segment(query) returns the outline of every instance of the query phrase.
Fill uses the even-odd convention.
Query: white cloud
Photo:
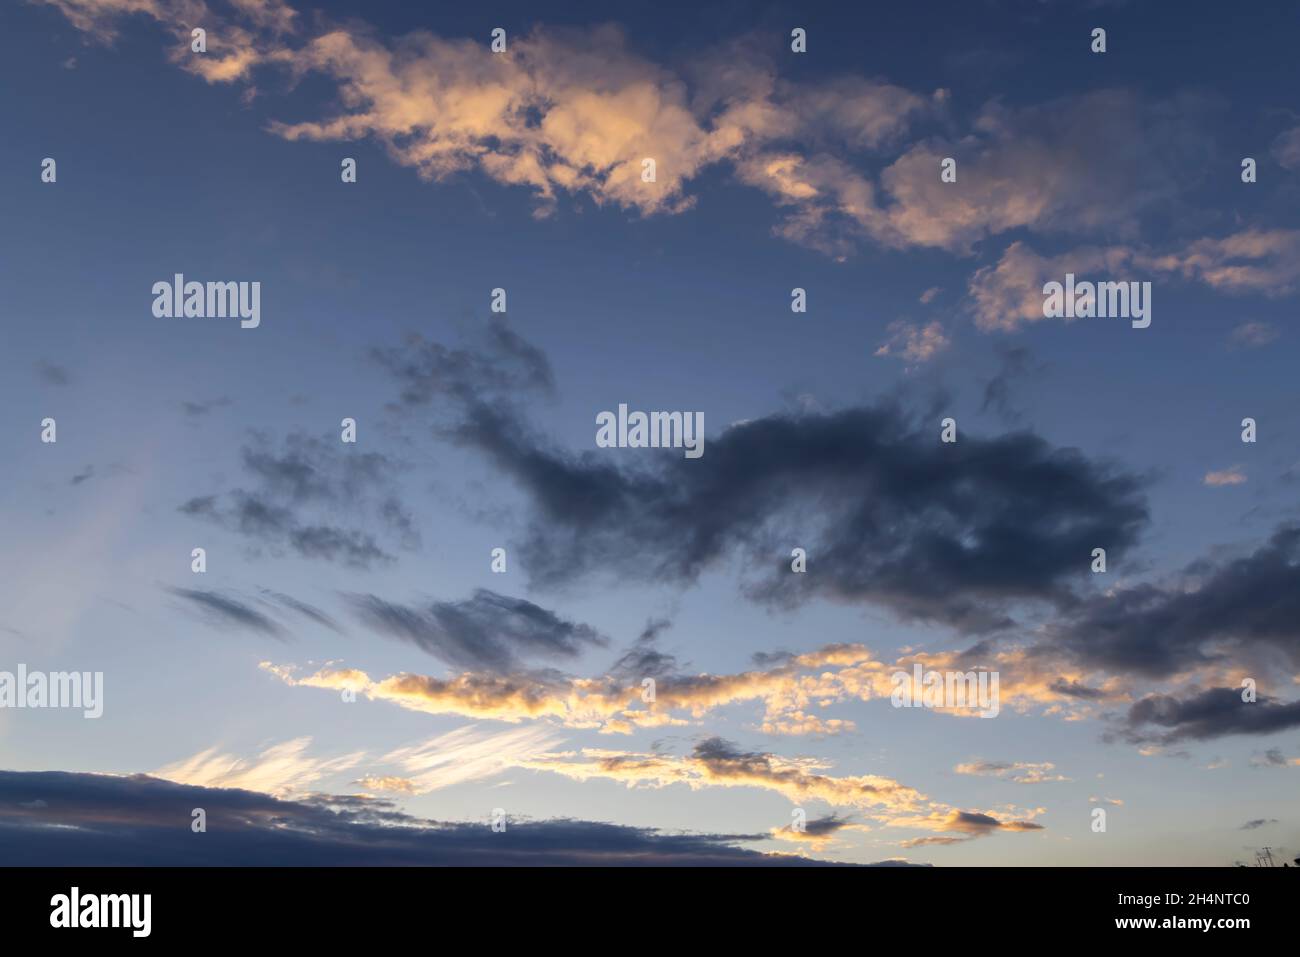
[[[561,740],[551,729],[543,725],[528,726],[495,733],[482,732],[472,725],[457,729],[419,744],[394,750],[381,759],[383,763],[397,765],[405,772],[405,777],[383,779],[369,778],[370,783],[388,782],[376,789],[399,790],[409,793],[425,793],[457,784],[486,779],[547,751]]]
[[[244,758],[222,753],[213,747],[154,771],[155,776],[185,784],[209,787],[246,789],[280,796],[305,792],[323,777],[352,769],[364,759],[366,752],[356,752],[326,759],[310,757],[307,753],[313,738],[305,736],[268,747],[253,758]]]

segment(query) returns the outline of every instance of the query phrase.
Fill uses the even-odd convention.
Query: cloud
[[[980,240],[1023,227],[1041,233],[1074,232],[1135,233],[1140,215],[1170,205],[1188,184],[1158,171],[1172,169],[1187,155],[1206,155],[1212,143],[1195,129],[1195,119],[1213,109],[1213,104],[1191,96],[1169,101],[1144,100],[1124,91],[1106,90],[1020,108],[992,100],[975,115],[965,133],[952,138],[930,137],[915,140],[874,178],[847,152],[761,145],[735,163],[739,179],[767,191],[778,205],[789,209],[776,234],[843,259],[865,240],[890,248],[932,247],[967,255]],[[949,96],[937,90],[924,111],[918,102],[917,115],[945,112]],[[938,172],[945,157],[958,160],[958,184],[942,182]]]
[[[889,822],[891,826],[959,833],[965,837],[924,837],[904,841],[901,846],[911,848],[930,845],[948,845],[991,835],[1000,832],[1028,832],[1044,830],[1043,826],[1031,821],[1003,821],[987,813],[952,809],[947,811],[937,811],[921,817],[901,817]]]
[[[877,149],[897,137],[913,118],[934,109],[936,100],[883,82],[848,76],[818,84],[796,84],[780,79],[758,41],[744,37],[677,70],[633,54],[620,27],[606,25],[590,29],[542,28],[510,38],[508,52],[493,57],[482,42],[417,33],[389,42],[335,27],[292,52],[293,70],[319,72],[339,85],[344,111],[322,120],[271,124],[271,131],[286,138],[326,141],[375,137],[396,161],[435,181],[473,168],[502,183],[530,190],[544,216],[564,193],[647,214],[682,212],[695,204],[687,186],[711,166],[729,163],[741,180],[768,191],[781,206],[791,201],[802,206],[777,232],[818,247],[835,242],[805,230],[807,203],[825,192],[840,198],[836,215],[848,211],[844,200],[857,189],[839,156]],[[790,154],[801,167],[790,182],[781,181],[780,164]],[[642,178],[645,158],[656,162],[653,182]],[[788,153],[795,142],[806,152]]]
[[[123,17],[142,14],[160,21],[176,10],[181,9],[181,4],[162,0],[39,0],[56,8],[78,29],[86,33],[99,36],[106,42],[115,39],[118,34],[113,26]],[[201,2],[191,4],[191,10],[206,9]]]
[[[167,587],[166,591],[189,602],[196,607],[216,626],[228,625],[249,630],[280,639],[287,638],[287,632],[277,623],[257,609],[237,598],[213,590]]]
[[[1162,746],[1188,740],[1207,740],[1232,735],[1265,735],[1300,727],[1300,701],[1284,702],[1261,694],[1254,702],[1243,702],[1241,688],[1212,688],[1185,698],[1156,694],[1137,701],[1129,710],[1117,735],[1131,743],[1154,743]]]
[[[1062,678],[1052,682],[1049,689],[1056,693],[1069,697],[1089,700],[1102,699],[1108,696],[1103,689],[1089,687],[1077,681]]]
[[[419,789],[418,785],[410,779],[398,776],[388,775],[366,775],[365,777],[358,779],[356,783],[368,792],[392,792],[404,794],[413,794],[418,793]]]
[[[1252,756],[1251,761],[1251,766],[1268,768],[1271,767],[1284,767],[1290,763],[1280,749],[1276,748],[1269,748],[1261,754]]]
[[[253,758],[247,759],[221,753],[213,747],[154,771],[153,776],[179,783],[211,788],[236,788],[280,796],[304,793],[324,777],[344,772],[357,766],[365,757],[365,752],[356,752],[328,759],[313,758],[307,753],[313,738],[305,736],[268,747]]]
[[[265,600],[289,609],[313,622],[339,634],[344,632],[335,619],[316,607],[280,592],[262,589],[261,593]]]
[[[93,464],[88,464],[81,472],[74,475],[70,480],[70,484],[74,486],[81,484],[93,477],[95,473]]]
[[[516,670],[522,657],[575,658],[588,648],[606,646],[609,640],[587,624],[571,622],[527,600],[502,595],[486,589],[477,589],[471,598],[457,602],[434,602],[426,606],[395,604],[369,594],[349,595],[349,602],[358,619],[367,626],[392,637],[410,642],[454,667],[500,672]]]
[[[553,670],[522,670],[510,673],[466,672],[446,678],[405,672],[377,679],[360,670],[331,666],[300,676],[294,667],[262,661],[261,668],[290,686],[354,692],[413,711],[511,723],[543,720],[571,728],[596,730],[608,734],[628,734],[638,728],[692,725],[720,708],[746,703],[762,705],[760,731],[775,735],[835,734],[853,730],[853,722],[816,713],[843,702],[889,700],[896,686],[894,675],[919,665],[925,670],[967,672],[982,668],[1000,672],[999,705],[1019,711],[1045,706],[1048,713],[1071,720],[1092,714],[1097,705],[1131,700],[1117,678],[1109,677],[1083,695],[1078,691],[1088,673],[1035,649],[977,647],[960,652],[908,653],[890,663],[878,660],[861,645],[828,645],[805,654],[779,657],[758,669],[727,674],[665,674],[655,679],[655,697],[647,701],[640,675],[618,671],[595,678],[572,677]],[[950,716],[967,717],[980,713],[978,702],[933,710]]]
[[[440,822],[401,814],[389,802],[362,797],[320,795],[289,801],[253,791],[183,785],[145,776],[0,771],[0,841],[11,866],[529,866],[719,866],[796,866],[822,863],[798,856],[763,854],[737,846],[768,835],[668,834],[653,829],[568,819],[536,821],[509,819],[505,832],[493,832],[486,822]],[[209,839],[195,841],[188,825],[194,807],[205,809]]]
[[[633,470],[612,456],[574,455],[546,447],[507,409],[475,403],[459,432],[462,441],[479,449],[529,494],[534,511],[520,550],[534,584],[549,587],[598,575],[687,584],[728,561],[742,560],[750,596],[769,603],[795,605],[816,597],[886,606],[905,619],[939,622],[977,633],[1007,626],[1001,605],[1015,599],[1066,600],[1081,559],[1102,541],[1113,554],[1127,551],[1148,519],[1140,479],[1024,432],[989,439],[965,434],[957,444],[939,443],[937,422],[923,428],[895,406],[764,417],[733,426],[709,441],[708,454],[698,460],[656,458]],[[795,544],[808,550],[809,572],[789,574],[788,555]]]
[[[1152,678],[1170,678],[1197,668],[1235,666],[1245,675],[1276,670],[1290,676],[1300,667],[1300,527],[1284,525],[1252,553],[1229,560],[1192,562],[1175,580],[1165,584],[1144,583],[1115,589],[1085,601],[1069,617],[1046,627],[1044,649],[1053,648],[1083,665]]]
[[[46,384],[56,386],[66,386],[70,384],[71,377],[66,368],[42,359],[37,361],[35,367],[38,377]]]
[[[1156,270],[1177,272],[1187,279],[1199,280],[1217,291],[1234,294],[1254,293],[1277,297],[1294,293],[1300,280],[1300,230],[1269,229],[1254,227],[1220,238],[1204,238],[1193,241],[1177,252],[1155,258],[1151,264]]]
[[[1025,323],[1045,321],[1043,285],[1048,281],[1063,282],[1067,273],[1072,273],[1081,281],[1154,281],[1169,276],[1202,283],[1219,292],[1232,295],[1253,294],[1276,297],[1292,294],[1300,281],[1300,230],[1268,229],[1253,227],[1224,237],[1196,239],[1164,254],[1135,246],[1080,247],[1054,257],[1041,256],[1021,240],[1009,245],[997,263],[979,268],[970,279],[968,291],[976,325],[985,331],[1013,331]]]
[[[1021,227],[1042,233],[1135,232],[1140,214],[1169,204],[1186,184],[1158,170],[1175,168],[1181,156],[1205,155],[1211,143],[1195,129],[1193,118],[1206,114],[1212,105],[1193,96],[1172,101],[1146,100],[1122,90],[1102,90],[1033,105],[1011,106],[996,100],[987,104],[974,116],[968,133],[956,139],[935,138],[918,141],[881,173],[881,186],[890,199],[885,225],[873,224],[878,240],[896,246],[921,245],[967,253],[977,241]],[[957,158],[958,183],[943,183],[938,173],[944,157]]]
[[[493,733],[484,732],[468,725],[421,743],[397,749],[383,756],[379,763],[399,766],[403,773],[400,777],[366,778],[367,785],[377,790],[387,790],[413,794],[423,794],[454,785],[487,779],[518,766],[524,761],[551,748],[562,740],[550,729],[543,726],[524,727]]]
[[[164,586],[164,590],[191,603],[216,627],[230,626],[284,639],[288,637],[288,630],[271,616],[285,609],[340,634],[342,630],[334,620],[321,609],[282,593],[261,588],[258,598],[246,599],[237,595],[206,589],[192,589]]]
[[[901,846],[911,849],[927,846],[948,846],[963,843],[970,839],[962,837],[932,836],[930,837],[921,837],[907,840],[901,843]]]
[[[955,765],[954,773],[965,775],[998,777],[1022,784],[1032,784],[1048,782],[1067,782],[1073,780],[1055,772],[1057,766],[1050,762],[992,762],[983,760]]]
[[[1018,422],[1021,416],[1011,403],[1011,392],[1014,384],[1028,375],[1031,370],[1031,351],[1025,347],[1010,347],[1004,345],[997,347],[1000,363],[999,370],[985,385],[981,407],[981,412],[992,410],[1009,422]]]
[[[1204,484],[1211,487],[1233,486],[1247,483],[1247,476],[1242,465],[1234,465],[1227,469],[1207,472],[1203,480]]]
[[[237,487],[227,494],[195,496],[177,508],[180,513],[205,520],[242,537],[254,547],[266,546],[275,551],[288,549],[305,558],[339,562],[362,569],[394,558],[371,532],[334,524],[339,513],[370,515],[381,529],[404,549],[418,548],[419,534],[393,483],[402,464],[379,452],[361,452],[331,436],[324,438],[293,431],[277,445],[266,434],[255,432],[241,453],[242,463],[252,488]]]
[[[196,418],[206,416],[216,409],[230,406],[233,402],[229,397],[223,396],[209,400],[185,400],[181,402],[181,408],[187,416]]]
[[[555,391],[554,375],[545,353],[515,333],[500,318],[492,318],[482,334],[482,341],[473,348],[451,349],[417,335],[409,336],[401,347],[374,348],[370,352],[371,359],[388,372],[399,387],[398,407],[423,408],[444,395],[466,402],[490,395],[515,395],[527,391],[549,396]]]
[[[1257,321],[1243,323],[1234,328],[1231,334],[1231,342],[1239,347],[1254,348],[1261,347],[1270,343],[1278,338],[1280,332],[1275,325],[1269,323]]]
[[[1271,152],[1276,161],[1284,168],[1289,170],[1300,169],[1300,126],[1281,132],[1274,141]]]
[[[1243,824],[1239,829],[1246,830],[1254,830],[1269,825],[1279,823],[1276,819],[1253,819]]]
[[[793,824],[772,829],[770,833],[774,839],[809,844],[819,851],[823,850],[834,841],[835,836],[843,831],[864,829],[853,823],[852,818],[842,817],[833,814],[807,821],[799,828]]]
[[[518,672],[513,674],[465,673],[448,678],[404,673],[376,680],[360,670],[328,667],[298,678],[293,668],[262,661],[261,667],[291,686],[337,690],[350,690],[374,700],[388,701],[406,709],[431,714],[448,714],[513,723],[551,717],[570,727],[600,728],[624,710],[633,694],[630,689],[620,694],[602,682],[571,678],[552,672]]]
[[[836,777],[821,772],[825,765],[814,759],[783,758],[771,753],[744,751],[716,736],[696,743],[690,755],[681,757],[654,753],[622,752],[590,748],[539,756],[523,762],[522,766],[556,773],[581,781],[599,778],[621,781],[628,786],[660,788],[682,783],[694,790],[710,787],[744,787],[773,791],[793,801],[820,800],[835,806],[887,809],[897,811],[911,809],[927,801],[921,793],[894,780],[874,775]]]
[[[678,663],[676,657],[659,650],[657,644],[660,634],[672,626],[671,621],[665,618],[649,620],[633,646],[620,657],[610,669],[610,675],[615,678],[630,679],[639,682],[645,678],[661,678],[677,671]]]
[[[933,247],[965,254],[979,241],[1008,231],[1133,233],[1141,216],[1167,208],[1186,190],[1191,171],[1206,167],[1213,142],[1196,127],[1218,104],[1195,96],[1148,100],[1120,90],[1103,90],[1026,107],[989,101],[963,125],[953,119],[949,91],[917,92],[877,78],[853,75],[798,82],[782,77],[771,36],[743,35],[688,59],[658,63],[633,51],[620,27],[542,27],[509,36],[506,52],[492,53],[484,39],[445,38],[423,30],[390,39],[361,23],[301,17],[285,4],[237,3],[232,16],[221,16],[199,0],[47,0],[80,29],[111,39],[126,14],[148,14],[180,41],[200,20],[209,29],[209,53],[201,58],[173,52],[173,63],[214,83],[252,83],[260,70],[276,71],[296,84],[308,75],[322,77],[335,91],[329,112],[314,118],[269,121],[267,131],[290,141],[337,142],[373,139],[397,163],[434,182],[472,171],[531,193],[540,216],[551,214],[564,194],[647,215],[680,213],[693,207],[705,173],[718,168],[766,194],[778,210],[774,235],[844,259],[866,242],[890,248]],[[959,185],[940,182],[939,164],[945,156],[959,159]],[[655,163],[655,177],[643,178],[647,158]]]
[[[815,598],[885,606],[904,619],[944,623],[974,633],[1009,627],[1005,604],[1027,599],[1069,603],[1081,561],[1102,541],[1112,556],[1124,554],[1148,520],[1142,479],[1023,431],[989,439],[964,433],[958,443],[940,443],[937,420],[923,424],[895,402],[828,412],[779,413],[734,424],[709,441],[707,454],[696,460],[658,456],[628,466],[618,455],[566,452],[535,433],[509,397],[479,392],[516,383],[518,377],[502,373],[493,359],[430,345],[407,363],[390,356],[402,404],[424,405],[437,393],[455,400],[440,405],[436,433],[478,451],[527,494],[532,509],[518,549],[534,587],[554,587],[599,577],[689,585],[710,569],[739,563],[750,598],[790,607]],[[807,549],[809,572],[790,574],[787,556],[794,545]]]
[[[890,334],[889,338],[876,350],[875,355],[880,357],[895,356],[909,363],[919,363],[928,361],[947,349],[952,344],[939,321],[934,321],[922,326],[899,320],[890,324],[887,330]]]

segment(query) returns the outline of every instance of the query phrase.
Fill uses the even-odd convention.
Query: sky
[[[1,142],[0,514],[0,703],[5,673],[102,672],[102,709],[0,707],[0,863],[542,863],[1060,865],[1221,865],[1300,853],[1300,428],[1293,414],[1300,276],[1300,136],[1294,7],[1002,1],[861,6],[776,4],[290,4],[273,0],[34,0],[0,7]],[[997,673],[997,715],[962,706],[896,708],[894,674]],[[598,417],[623,407],[702,420],[703,453],[601,442]],[[1067,278],[1145,288],[1146,316],[1048,317],[1044,285]],[[259,284],[257,322],[160,310],[155,284],[184,281]]]

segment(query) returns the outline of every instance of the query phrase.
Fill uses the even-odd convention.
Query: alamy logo
[[[50,901],[51,907],[50,926],[56,928],[130,928],[136,938],[148,937],[151,932],[151,894],[90,894],[83,896],[75,885],[68,894],[54,895]]]
[[[966,709],[979,709],[980,718],[995,718],[1000,711],[999,688],[999,671],[962,672],[923,671],[921,663],[915,663],[911,674],[905,671],[897,671],[890,677],[893,687],[891,702],[895,708]]]
[[[83,709],[83,718],[96,719],[103,714],[103,672],[29,672],[25,664],[18,664],[16,673],[0,670],[0,708],[62,708]]]
[[[257,328],[260,323],[260,281],[201,282],[184,280],[183,274],[175,274],[172,282],[160,281],[153,284],[152,291],[154,296],[153,315],[158,318],[241,318],[241,328]]]
[[[699,458],[704,452],[703,412],[628,412],[627,404],[619,404],[617,413],[602,410],[596,417],[597,426],[596,443],[599,448],[617,447],[642,448],[685,448],[685,458]]]
[[[1108,281],[1097,283],[1082,281],[1076,284],[1074,273],[1067,273],[1064,284],[1054,281],[1046,282],[1043,287],[1044,302],[1042,315],[1046,318],[1131,318],[1133,328],[1147,328],[1151,322],[1151,281],[1116,282]]]

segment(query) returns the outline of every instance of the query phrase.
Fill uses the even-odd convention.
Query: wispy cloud
[[[377,534],[337,521],[344,503],[348,514],[371,515],[384,535],[408,550],[418,546],[420,538],[414,522],[397,491],[393,478],[403,469],[401,463],[378,451],[360,452],[339,440],[339,436],[323,437],[292,431],[277,444],[269,435],[254,432],[240,454],[250,487],[238,487],[227,493],[194,496],[177,508],[184,515],[207,521],[242,537],[253,548],[286,549],[304,558],[338,562],[360,568],[394,560]]]
[[[219,626],[234,626],[282,639],[288,636],[283,627],[252,605],[241,600],[237,597],[212,590],[166,587],[169,593],[188,602],[202,613],[213,623]]]
[[[185,784],[217,788],[239,788],[279,796],[304,793],[310,790],[322,779],[355,768],[365,757],[365,752],[355,752],[331,758],[318,758],[307,754],[313,738],[305,736],[268,747],[254,757],[242,758],[210,748],[163,767],[152,773],[158,777]]]
[[[425,793],[458,784],[488,779],[513,768],[558,744],[562,739],[546,726],[532,726],[492,733],[468,725],[418,744],[396,749],[381,757],[378,763],[396,765],[403,770],[402,776],[368,777],[361,783],[374,789],[416,794]]]
[[[348,600],[359,621],[370,628],[411,643],[455,667],[505,672],[517,668],[522,657],[573,658],[591,647],[604,647],[609,641],[591,626],[562,619],[555,613],[526,600],[503,595],[480,588],[468,599],[457,602],[438,601],[419,606],[398,604],[367,594],[350,595]]]

